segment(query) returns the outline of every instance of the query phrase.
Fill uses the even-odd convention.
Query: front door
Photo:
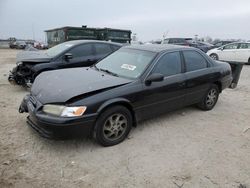
[[[80,67],[84,67],[89,66],[95,63],[96,62],[94,54],[93,45],[91,44],[84,44],[77,46],[71,49],[66,53],[68,53],[72,54],[73,58],[68,60],[63,59],[63,63],[61,65],[62,67],[60,68],[67,68]]]
[[[180,107],[184,105],[185,85],[185,78],[182,72],[182,64],[181,57],[179,52],[171,52],[163,55],[155,65],[155,66],[149,75],[156,73],[160,73],[160,74],[164,75],[164,80],[159,82],[152,82],[149,86],[144,83],[143,88],[143,99],[139,100],[146,105],[140,105],[140,109],[137,109],[137,113],[140,119],[144,119],[144,117],[148,118],[153,117],[160,114]]]

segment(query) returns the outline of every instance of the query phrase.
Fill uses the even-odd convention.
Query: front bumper
[[[33,72],[31,70],[27,73],[21,71],[23,67],[20,67],[20,65],[18,65],[12,69],[9,74],[8,79],[9,82],[14,85],[21,85],[25,87],[31,87],[33,80]]]
[[[14,70],[10,71],[8,78],[8,80],[11,84],[16,85],[17,84],[16,79],[16,75],[15,75],[17,68],[16,66],[15,68],[12,69]]]
[[[41,104],[38,104],[34,105],[34,97],[27,95],[24,99],[19,109],[20,109],[24,109],[23,112],[29,112],[29,116],[27,118],[27,122],[30,127],[37,132],[43,137],[47,138],[60,139],[64,139],[76,137],[90,136],[94,127],[97,116],[97,114],[92,114],[83,116],[79,118],[71,118],[59,117],[48,115],[40,111],[39,108],[41,108]],[[39,103],[38,100],[37,103]],[[21,112],[20,110],[18,111]]]

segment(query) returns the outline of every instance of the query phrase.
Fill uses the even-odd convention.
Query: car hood
[[[16,57],[17,62],[27,62],[32,63],[36,64],[34,63],[49,62],[52,58],[53,57],[49,57],[45,52],[46,51],[23,51],[19,53],[18,53]]]
[[[95,70],[91,68],[72,68],[70,69],[64,69],[44,72],[39,75],[35,80],[31,89],[31,94],[36,97],[38,101],[39,101],[43,104],[54,103],[64,103],[71,99],[71,98],[76,97],[80,95],[84,95],[93,92],[101,91],[104,89],[112,88],[126,84],[132,82],[132,80],[127,79],[114,76]]]

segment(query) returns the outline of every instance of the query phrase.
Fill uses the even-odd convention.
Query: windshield
[[[169,43],[169,39],[164,39],[162,43],[163,44],[168,44]]]
[[[100,63],[96,64],[96,68],[100,70],[105,70],[119,76],[125,77],[133,79],[138,78],[144,71],[151,61],[152,61],[156,54],[152,52],[139,50],[132,49],[128,49],[124,48],[117,51],[107,57],[99,62]]]
[[[64,43],[63,43],[55,46],[47,50],[46,49],[46,54],[51,57],[53,57],[59,54],[65,50],[73,46],[73,44],[68,42]]]

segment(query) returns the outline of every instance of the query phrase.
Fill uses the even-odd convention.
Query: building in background
[[[49,46],[50,47],[61,43],[66,41],[75,40],[80,40],[84,39],[93,40],[99,40],[116,42],[121,43],[130,43],[131,41],[131,33],[133,33],[129,30],[125,30],[109,28],[88,28],[87,26],[77,27],[73,27],[67,26],[65,27],[57,28],[49,30],[46,30],[47,42]]]

